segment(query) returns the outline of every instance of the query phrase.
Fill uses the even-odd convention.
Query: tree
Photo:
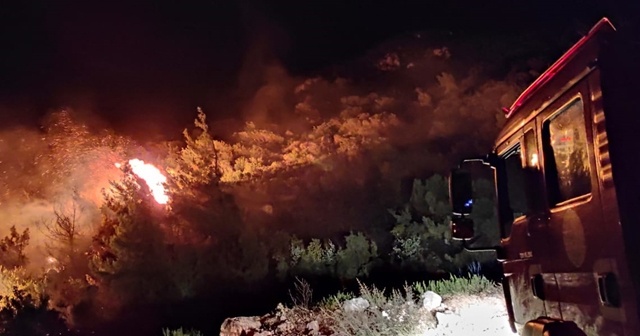
[[[113,182],[110,191],[105,193],[105,203],[102,208],[103,219],[97,234],[93,237],[93,243],[90,253],[90,264],[93,274],[98,280],[99,284],[106,285],[116,299],[126,302],[137,299],[153,301],[176,293],[167,279],[167,248],[164,243],[159,209],[145,190],[145,184],[134,177],[128,165],[125,169],[125,176],[121,182]]]
[[[5,335],[17,336],[26,335],[43,336],[52,334],[67,335],[68,328],[57,311],[49,309],[49,299],[44,290],[44,282],[42,277],[34,277],[23,268],[7,269],[3,267],[0,271],[0,334]]]
[[[452,239],[449,225],[451,211],[448,199],[448,183],[442,176],[436,174],[425,180],[414,180],[412,194],[410,201],[404,208],[390,212],[396,220],[396,224],[391,232],[394,238],[392,253],[394,260],[400,267],[412,270],[426,270],[433,273],[446,271],[451,272],[461,267],[459,257],[463,249],[461,245],[456,243]]]
[[[170,155],[167,161],[167,172],[178,190],[188,192],[190,188],[196,185],[207,185],[216,182],[219,178],[218,155],[213,138],[209,133],[206,117],[202,109],[198,108],[198,115],[194,122],[198,136],[192,137],[186,128],[183,132],[185,143],[185,147],[171,150]]]
[[[341,279],[351,280],[359,277],[368,276],[378,260],[378,251],[376,243],[368,239],[364,234],[359,232],[358,234],[352,233],[345,237],[345,247],[338,250],[336,254],[336,270],[337,276]]]
[[[61,206],[54,210],[54,218],[49,220],[44,219],[38,222],[44,235],[49,239],[50,243],[46,243],[49,250],[57,259],[70,264],[77,256],[78,252],[78,246],[81,235],[79,223],[81,210],[77,202],[74,201],[68,209]]]
[[[412,193],[410,201],[412,207],[421,214],[424,215],[434,216],[437,220],[443,220],[451,214],[451,209],[448,198],[449,198],[449,188],[448,183],[440,174],[435,174],[425,180],[415,179],[413,183]]]
[[[25,249],[29,243],[30,236],[29,235],[29,228],[25,229],[20,235],[15,226],[11,226],[9,235],[0,240],[0,266],[7,269],[11,269],[25,266],[28,260],[25,254]]]

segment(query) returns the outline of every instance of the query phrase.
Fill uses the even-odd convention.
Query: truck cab
[[[640,103],[640,55],[637,43],[620,34],[607,18],[603,18],[583,37],[523,92],[509,108],[504,108],[508,120],[496,139],[492,152],[485,157],[465,160],[452,173],[450,180],[450,195],[453,209],[452,234],[457,239],[473,242],[473,225],[468,219],[471,194],[469,174],[478,163],[491,170],[495,183],[501,241],[495,248],[504,273],[503,286],[512,330],[523,335],[640,335],[640,168]],[[474,246],[484,249],[488,246]]]

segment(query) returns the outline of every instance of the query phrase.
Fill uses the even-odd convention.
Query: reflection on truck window
[[[534,169],[538,169],[539,159],[538,152],[536,144],[535,132],[531,129],[525,132],[524,139],[524,144],[526,156],[525,158],[525,164],[526,166]]]
[[[549,198],[553,206],[570,199],[590,193],[591,189],[590,167],[587,152],[587,140],[582,100],[577,98],[563,108],[552,118],[544,123],[545,161]]]
[[[507,179],[509,205],[513,214],[513,218],[517,218],[526,214],[527,212],[527,205],[524,170],[522,166],[522,161],[521,157],[522,153],[520,144],[518,144],[507,152],[504,156]]]

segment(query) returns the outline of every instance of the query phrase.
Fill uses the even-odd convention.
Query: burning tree
[[[98,285],[105,289],[122,303],[139,298],[147,300],[163,297],[166,293],[165,284],[166,264],[158,261],[166,259],[166,251],[161,227],[162,217],[156,205],[152,203],[144,184],[132,174],[131,166],[124,167],[125,176],[121,182],[113,182],[109,193],[105,195],[105,203],[101,209],[103,218],[97,234],[93,237],[93,244],[90,253],[90,264],[92,272],[97,279]]]
[[[28,229],[25,229],[21,234],[16,230],[15,226],[11,226],[9,235],[0,240],[0,267],[7,269],[13,269],[26,266],[28,260],[24,250],[29,243],[30,238]]]

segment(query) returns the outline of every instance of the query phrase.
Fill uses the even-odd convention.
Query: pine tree
[[[120,182],[112,182],[110,191],[105,193],[105,203],[101,210],[103,219],[98,232],[94,237],[90,255],[90,265],[94,275],[101,284],[107,285],[114,294],[124,301],[136,299],[154,300],[171,293],[170,283],[166,280],[167,268],[167,251],[161,226],[160,208],[153,202],[146,189],[145,184],[137,180],[128,166],[125,170],[125,178]]]
[[[9,235],[0,240],[0,266],[6,269],[11,269],[25,266],[28,260],[25,254],[25,249],[29,243],[30,238],[28,229],[26,229],[20,234],[14,226],[11,226]]]

